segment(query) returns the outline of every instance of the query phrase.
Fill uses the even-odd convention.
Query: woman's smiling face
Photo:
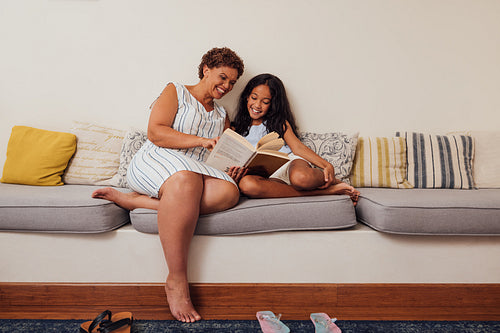
[[[232,90],[237,80],[238,76],[238,71],[234,68],[222,66],[217,68],[206,69],[206,76],[210,83],[210,88],[213,99],[219,99],[221,98]]]
[[[247,107],[250,117],[252,120],[252,125],[258,125],[262,123],[264,117],[267,113],[270,107],[272,97],[270,91],[269,86],[262,84],[254,88],[247,99]]]

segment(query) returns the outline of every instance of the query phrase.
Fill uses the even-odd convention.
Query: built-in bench
[[[355,210],[347,196],[326,196],[260,200],[243,198],[239,205],[228,211],[201,217],[191,246],[189,274],[195,303],[205,318],[228,318],[227,307],[234,309],[233,318],[251,319],[258,310],[269,308],[288,314],[289,319],[303,319],[311,311],[326,311],[344,319],[474,319],[491,320],[500,318],[500,239],[497,235],[500,221],[500,190],[405,190],[364,188]],[[67,185],[56,187],[35,187],[20,185],[0,184],[0,249],[0,294],[2,298],[1,318],[86,318],[104,307],[133,310],[138,318],[170,318],[162,287],[167,271],[156,227],[156,211],[137,209],[130,214],[114,204],[89,197],[96,186]]]

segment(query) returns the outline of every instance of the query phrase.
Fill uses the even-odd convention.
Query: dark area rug
[[[495,333],[500,332],[500,321],[338,321],[337,324],[344,333],[435,333]],[[215,321],[211,320],[188,324],[181,323],[176,321],[154,321],[136,320],[133,325],[131,332],[136,333],[156,333],[160,332],[171,333],[182,333],[201,332],[205,333],[226,332],[242,333],[247,332],[261,332],[258,320],[233,320],[229,321],[219,320]],[[0,333],[19,333],[30,332],[78,333],[80,325],[83,321],[69,320],[0,320]],[[314,327],[311,321],[304,321],[282,320],[290,328],[291,333],[314,332]]]

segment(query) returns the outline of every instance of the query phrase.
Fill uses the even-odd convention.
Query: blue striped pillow
[[[410,132],[404,132],[400,134],[398,131],[395,136],[405,136],[407,147],[407,177],[409,182],[416,188],[436,188],[459,189],[470,189],[474,188],[474,183],[472,173],[472,163],[474,151],[474,142],[471,136],[461,135],[438,135]]]

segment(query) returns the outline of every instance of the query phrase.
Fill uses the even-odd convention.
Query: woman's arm
[[[287,121],[286,127],[287,126],[283,139],[290,148],[294,154],[299,156],[305,159],[314,165],[322,169],[324,173],[325,177],[325,183],[330,184],[334,184],[340,181],[335,178],[334,167],[330,163],[322,158],[309,148],[300,141],[291,129]]]
[[[160,96],[155,102],[150,115],[147,134],[149,140],[158,146],[168,148],[189,148],[201,146],[207,148],[212,149],[216,142],[216,139],[204,138],[193,135],[187,134],[174,130],[172,127],[177,111],[178,106],[176,89],[174,85],[170,83],[163,91]]]

